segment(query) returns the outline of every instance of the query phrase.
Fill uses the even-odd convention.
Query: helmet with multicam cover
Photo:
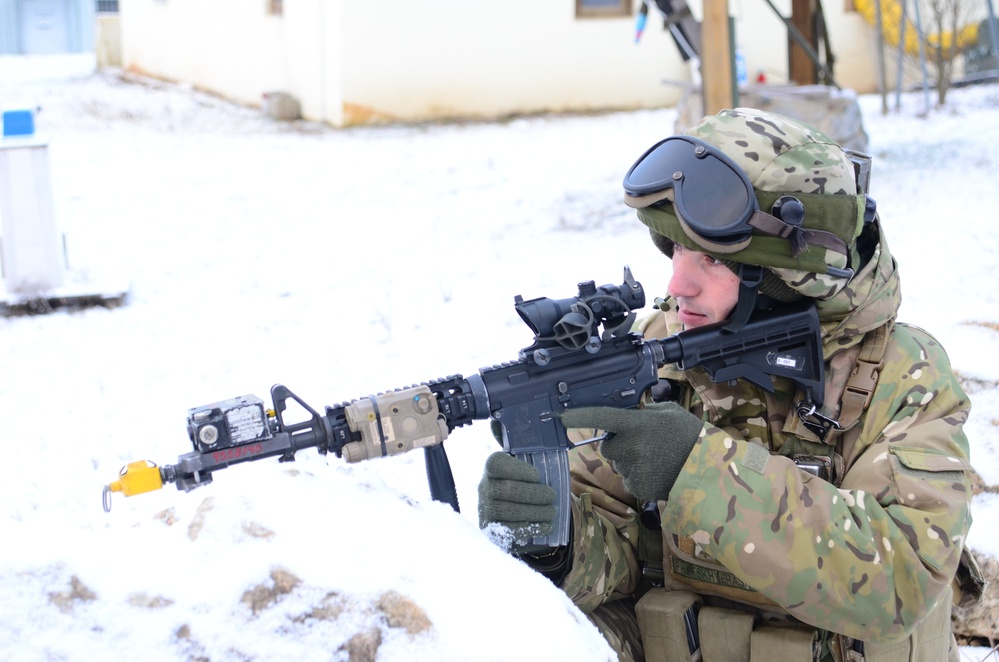
[[[859,267],[857,241],[863,229],[868,202],[865,193],[858,189],[854,163],[849,154],[824,133],[804,123],[777,114],[746,108],[737,108],[706,117],[681,136],[672,136],[652,147],[630,169],[624,180],[626,204],[635,208],[641,221],[649,228],[656,245],[669,254],[675,242],[723,260],[739,273],[742,264],[761,267],[764,292],[784,301],[803,296],[820,299],[832,297],[844,287]],[[873,208],[867,210],[868,221],[874,218]]]

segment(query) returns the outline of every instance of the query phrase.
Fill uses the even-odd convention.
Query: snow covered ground
[[[267,399],[270,385],[281,382],[315,408],[512,359],[532,337],[513,309],[513,297],[573,297],[578,282],[619,283],[627,263],[651,297],[664,292],[670,269],[620,198],[622,174],[641,151],[673,131],[673,109],[592,116],[336,130],[306,123],[282,124],[188,88],[123,82],[115,75],[58,77],[32,75],[0,77],[0,108],[41,107],[35,123],[48,140],[56,218],[66,235],[72,283],[82,289],[131,291],[125,307],[0,319],[0,405],[4,454],[0,496],[0,658],[25,661],[98,659],[334,660],[379,644],[378,660],[608,660],[610,652],[597,632],[558,589],[492,544],[476,527],[476,489],[485,457],[497,447],[484,422],[456,431],[447,442],[462,513],[429,499],[421,452],[354,465],[303,450],[294,464],[261,461],[217,472],[213,485],[188,493],[167,489],[126,499],[116,494],[110,514],[101,509],[101,490],[127,462],[144,459],[168,465],[188,450],[187,409],[250,392]],[[905,96],[901,110],[881,117],[879,98],[861,98],[875,162],[872,188],[904,280],[901,319],[928,328],[944,342],[976,405],[968,427],[975,465],[989,485],[999,485],[999,303],[997,206],[999,202],[999,91],[994,85],[952,91],[949,106],[920,119],[921,95]],[[992,554],[999,552],[999,496],[977,496],[969,545]],[[967,648],[965,660],[983,660],[989,650]]]

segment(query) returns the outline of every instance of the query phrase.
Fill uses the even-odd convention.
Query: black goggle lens
[[[624,189],[630,196],[639,197],[673,188],[674,194],[674,206],[678,214],[694,230],[705,237],[721,241],[736,241],[747,236],[750,230],[745,223],[757,207],[752,185],[743,171],[725,155],[702,141],[688,136],[674,136],[659,143],[646,152],[629,170],[624,181]]]

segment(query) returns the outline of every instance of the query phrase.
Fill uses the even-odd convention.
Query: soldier
[[[570,451],[573,526],[571,544],[560,548],[514,547],[520,557],[553,580],[600,629],[623,660],[920,660],[959,659],[949,619],[958,569],[974,563],[963,547],[971,523],[969,446],[962,428],[971,407],[940,344],[924,330],[894,322],[900,302],[899,278],[872,199],[867,196],[863,155],[847,152],[815,128],[778,115],[742,108],[707,117],[685,133],[659,142],[640,157],[624,177],[625,201],[649,229],[654,244],[673,261],[667,296],[638,329],[651,338],[722,321],[737,328],[758,308],[815,304],[821,321],[826,395],[818,408],[788,380],[774,377],[772,393],[742,381],[713,384],[705,372],[668,366],[660,374],[673,385],[670,399],[631,410],[598,407],[566,410],[561,420],[585,439],[609,431],[606,440]],[[489,458],[480,487],[480,524],[508,526],[521,541],[551,531],[553,494],[530,465],[499,452]]]

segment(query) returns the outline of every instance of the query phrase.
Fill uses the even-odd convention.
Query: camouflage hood
[[[900,282],[895,262],[889,250],[879,223],[872,229],[878,232],[878,245],[869,261],[840,291],[831,298],[817,300],[817,306],[823,333],[824,354],[827,361],[835,354],[858,343],[867,332],[894,321],[901,302]],[[783,278],[789,274],[780,274]]]

